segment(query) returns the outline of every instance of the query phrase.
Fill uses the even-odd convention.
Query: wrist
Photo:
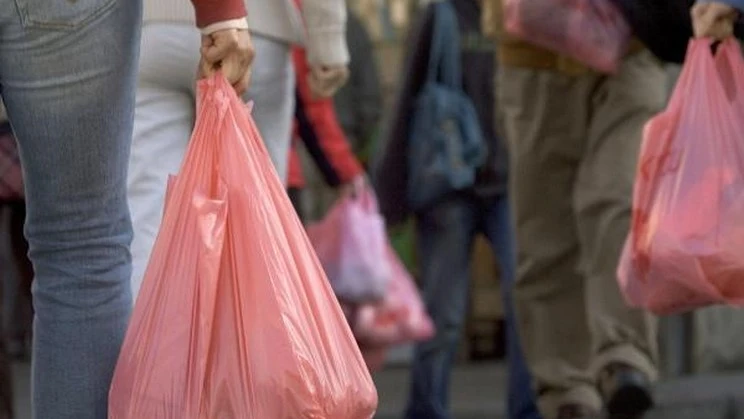
[[[248,20],[244,17],[243,18],[233,19],[217,22],[209,25],[205,27],[200,30],[203,35],[210,35],[218,31],[225,30],[235,29],[236,30],[249,30]]]

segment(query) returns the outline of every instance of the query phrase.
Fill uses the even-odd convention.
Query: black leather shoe
[[[642,419],[645,413],[653,407],[653,398],[649,379],[641,372],[627,365],[617,363],[609,365],[600,373],[598,387],[604,399],[607,412],[609,419]]]
[[[591,409],[581,405],[575,404],[568,404],[560,407],[557,414],[556,419],[596,419],[600,416]]]

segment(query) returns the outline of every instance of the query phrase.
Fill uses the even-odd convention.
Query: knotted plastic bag
[[[357,305],[344,304],[345,312],[369,369],[373,372],[379,370],[384,366],[388,351],[393,346],[414,342],[424,341],[433,337],[435,333],[434,325],[428,314],[414,281],[390,244],[385,248],[385,258],[389,261],[391,268],[391,276],[385,296],[382,301]]]
[[[221,74],[199,83],[197,124],[181,171],[170,183],[164,218],[115,372],[109,403],[109,419],[370,419],[378,403],[375,388],[346,320],[271,162],[248,111]]]
[[[631,232],[625,246],[618,272],[620,284],[627,300],[631,305],[648,309],[658,314],[670,314],[713,304],[728,303],[740,305],[744,303],[744,62],[737,41],[730,40],[723,43],[713,58],[709,40],[693,40],[690,45],[685,65],[668,108],[649,122],[645,129],[635,189]]]
[[[385,295],[391,272],[390,264],[386,256],[387,236],[384,219],[379,212],[375,195],[369,186],[359,186],[355,197],[351,194],[342,197],[332,208],[323,220],[307,228],[307,232],[328,277],[337,297],[345,302],[360,303],[381,300]]]
[[[434,327],[414,281],[401,262],[392,247],[388,245],[385,250],[385,257],[389,262],[392,268],[392,275],[384,300],[378,303],[361,305],[357,310],[352,328],[357,339],[362,347],[375,346],[396,345],[430,339],[434,334]]]
[[[531,43],[579,61],[590,67],[603,72],[614,73],[627,49],[632,32],[620,9],[609,0],[503,0],[504,24],[507,33]]]

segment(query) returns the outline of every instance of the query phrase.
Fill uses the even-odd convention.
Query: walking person
[[[508,419],[539,419],[534,399],[529,374],[520,349],[511,298],[514,274],[513,236],[509,200],[507,158],[495,118],[494,78],[496,73],[493,43],[484,37],[480,29],[481,3],[477,0],[448,0],[448,4],[434,3],[428,6],[413,33],[403,79],[391,120],[383,135],[384,147],[375,168],[374,184],[378,193],[381,211],[390,225],[401,223],[413,212],[423,295],[429,314],[435,323],[436,333],[434,338],[417,346],[412,367],[412,383],[406,417],[410,419],[449,419],[449,382],[453,363],[463,332],[469,298],[472,249],[477,234],[485,234],[500,264],[507,342],[507,359],[509,370],[507,397]],[[424,208],[411,208],[409,197],[412,188],[426,186],[409,184],[409,172],[416,163],[411,156],[412,124],[415,102],[428,79],[429,71],[438,71],[431,64],[436,14],[446,11],[441,7],[451,5],[456,19],[460,42],[460,55],[450,54],[462,70],[462,90],[473,104],[486,147],[487,162],[477,170],[475,182],[471,187],[452,191]],[[458,156],[447,156],[448,161]]]
[[[630,224],[632,192],[643,125],[665,106],[667,77],[658,60],[637,41],[632,41],[616,75],[600,74],[575,61],[508,36],[503,30],[501,0],[491,0],[493,27],[497,28],[499,72],[498,79],[498,101],[510,152],[511,186],[517,242],[517,276],[514,295],[524,351],[534,379],[541,413],[545,419],[593,418],[605,409],[612,419],[640,419],[653,404],[650,383],[657,378],[656,320],[647,313],[627,307],[617,284],[616,269]]]
[[[135,121],[128,180],[128,194],[134,228],[134,238],[132,246],[133,269],[132,288],[136,300],[161,222],[168,176],[178,172],[187,148],[195,116],[195,89],[192,74],[200,58],[196,51],[201,35],[194,28],[192,11],[180,0],[144,0],[144,23],[136,101]],[[286,181],[286,176],[295,99],[295,74],[291,57],[291,46],[306,43],[310,67],[308,82],[315,95],[323,97],[331,96],[348,78],[347,64],[349,56],[345,41],[345,24],[346,8],[344,0],[305,0],[300,8],[291,0],[243,0],[249,12],[248,24],[257,56],[261,57],[252,69],[251,84],[244,96],[246,101],[254,101],[253,116],[280,178]]]
[[[349,65],[350,75],[348,82],[334,95],[334,104],[338,120],[352,147],[353,151],[364,163],[374,145],[374,138],[376,137],[383,110],[382,89],[378,67],[378,63],[375,58],[376,48],[361,18],[350,9],[348,15],[346,37],[350,53],[350,61]]]
[[[136,0],[83,0],[75,2],[0,0],[0,94],[18,142],[24,177],[27,212],[25,231],[35,274],[33,288],[35,314],[33,340],[32,399],[34,419],[107,419],[107,399],[109,386],[131,310],[131,259],[129,249],[132,234],[126,195],[126,177],[131,136],[142,5]],[[244,19],[246,13],[242,2],[235,0],[194,0],[198,25],[202,30],[202,71],[209,74],[219,66],[232,85],[243,86],[253,53]],[[199,44],[190,47],[198,52]],[[196,63],[190,73],[196,74]]]

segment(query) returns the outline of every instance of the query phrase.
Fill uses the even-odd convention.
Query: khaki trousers
[[[560,405],[576,402],[599,410],[601,402],[596,386],[598,372],[610,363],[619,362],[634,366],[655,380],[657,355],[656,324],[652,316],[626,307],[616,281],[616,268],[630,222],[632,189],[642,129],[648,119],[663,108],[666,97],[667,75],[657,61],[645,50],[627,58],[618,74],[611,76],[592,74],[569,76],[554,71],[502,66],[498,83],[501,118],[509,142],[511,165],[511,185],[516,227],[518,259],[515,299],[524,351],[535,381],[541,411],[546,419],[554,418]]]

